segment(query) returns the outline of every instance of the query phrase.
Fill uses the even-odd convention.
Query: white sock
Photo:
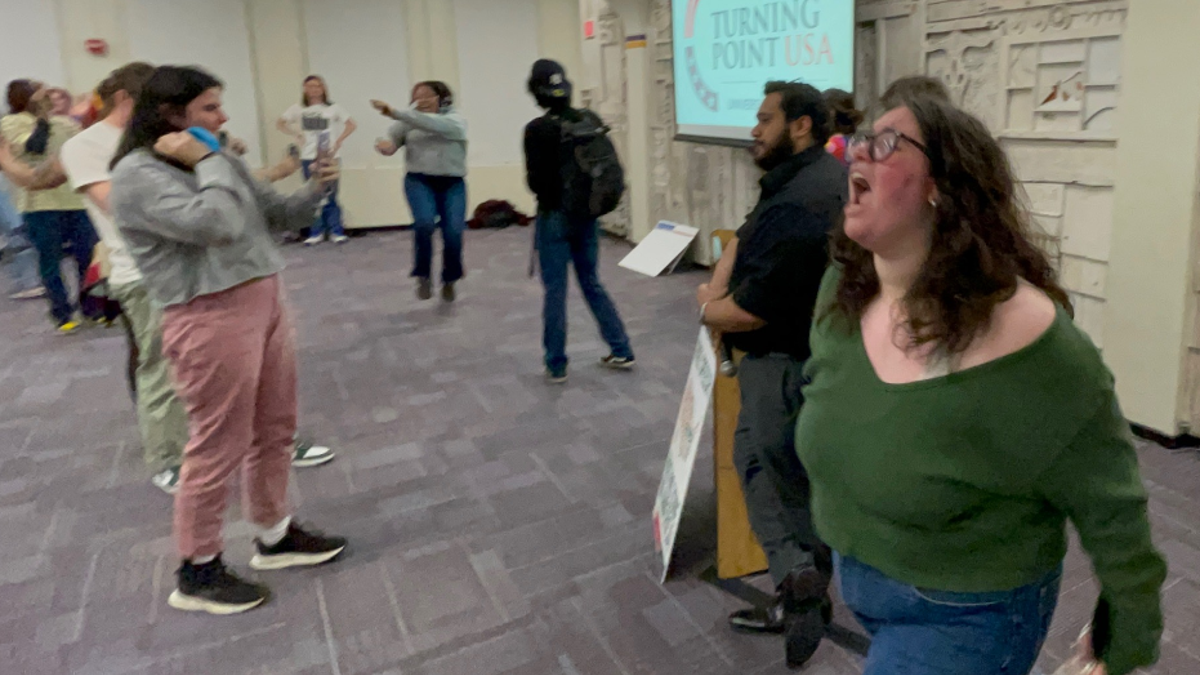
[[[264,529],[259,536],[260,541],[267,546],[273,546],[279,543],[283,539],[286,534],[291,521],[291,516],[287,516],[274,526],[268,529]]]
[[[209,556],[203,556],[195,557],[191,560],[193,565],[204,565],[213,561],[218,557],[215,555],[211,555]]]

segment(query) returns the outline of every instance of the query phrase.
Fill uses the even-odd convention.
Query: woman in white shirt
[[[310,75],[304,80],[301,104],[291,106],[277,122],[277,129],[296,137],[305,178],[310,178],[312,164],[318,157],[318,144],[322,133],[328,133],[330,144],[330,154],[336,159],[344,142],[357,128],[356,123],[343,108],[330,100],[326,83],[320,76]],[[347,239],[344,232],[341,208],[337,201],[337,185],[329,195],[305,242],[309,247],[325,240],[327,234],[334,243],[344,243]]]

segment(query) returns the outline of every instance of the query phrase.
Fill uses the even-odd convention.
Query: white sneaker
[[[320,243],[324,242],[324,238],[321,234],[307,238],[304,242],[304,246],[313,246]]]
[[[12,300],[29,300],[44,297],[46,294],[44,287],[38,286],[27,290],[14,293],[9,296]]]
[[[317,466],[330,461],[335,457],[335,453],[328,447],[316,445],[309,441],[305,440],[296,440],[294,448],[294,453],[292,461],[292,465],[298,468],[303,468]]]
[[[342,244],[348,241],[348,237],[344,235],[334,235],[331,239],[332,242],[336,244]]]
[[[180,467],[176,466],[165,470],[152,477],[152,484],[168,494],[173,495],[177,493],[179,488],[180,471]]]

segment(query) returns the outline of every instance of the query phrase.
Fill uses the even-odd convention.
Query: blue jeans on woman
[[[438,227],[442,229],[443,247],[443,264],[442,281],[447,284],[454,283],[464,276],[462,257],[463,251],[463,236],[466,225],[466,186],[463,178],[409,173],[405,179],[405,191],[414,219],[415,260],[411,276],[428,280],[432,274],[433,234]]]
[[[3,258],[12,260],[8,264],[8,272],[12,280],[11,294],[19,293],[31,290],[40,286],[37,265],[37,254],[28,239],[23,220],[11,200],[7,180],[0,174],[0,233],[6,241]]]
[[[1027,675],[1033,668],[1046,638],[1057,603],[1062,572],[1061,567],[1035,583],[1012,590],[976,593],[947,592],[914,587],[895,580],[856,559],[836,556],[842,599],[873,638],[863,675]]]
[[[81,210],[65,211],[45,211],[29,212],[24,214],[28,235],[38,252],[39,270],[51,307],[51,313],[58,326],[71,320],[77,305],[69,298],[61,274],[61,261],[64,254],[74,258],[78,271],[78,279],[81,285],[86,276],[98,238],[85,211]]]
[[[563,375],[569,362],[566,353],[568,264],[573,263],[580,288],[604,339],[615,357],[630,359],[634,357],[625,328],[616,308],[600,281],[598,274],[598,226],[594,219],[582,220],[571,217],[561,211],[539,213],[536,226],[536,242],[545,294],[543,314],[544,327],[543,340],[546,367],[554,375]]]
[[[332,236],[344,236],[344,228],[341,208],[337,201],[338,185],[335,182],[333,189],[329,194],[320,213],[310,230],[310,237],[321,237],[327,233]],[[301,160],[303,174],[306,180],[311,177],[311,166],[315,160]]]

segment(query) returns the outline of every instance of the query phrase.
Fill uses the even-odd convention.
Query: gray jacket
[[[450,106],[438,113],[425,113],[412,110],[393,110],[391,116],[398,121],[389,130],[390,139],[399,147],[406,147],[406,168],[408,172],[436,176],[466,177],[467,173],[467,121]]]
[[[146,150],[137,150],[121,160],[113,172],[111,202],[115,220],[154,299],[164,306],[185,304],[199,296],[221,292],[244,283],[276,274],[284,269],[284,260],[271,236],[271,230],[296,230],[311,225],[322,195],[308,186],[286,198],[253,178],[241,160],[219,153],[203,159],[191,173],[158,159]]]

